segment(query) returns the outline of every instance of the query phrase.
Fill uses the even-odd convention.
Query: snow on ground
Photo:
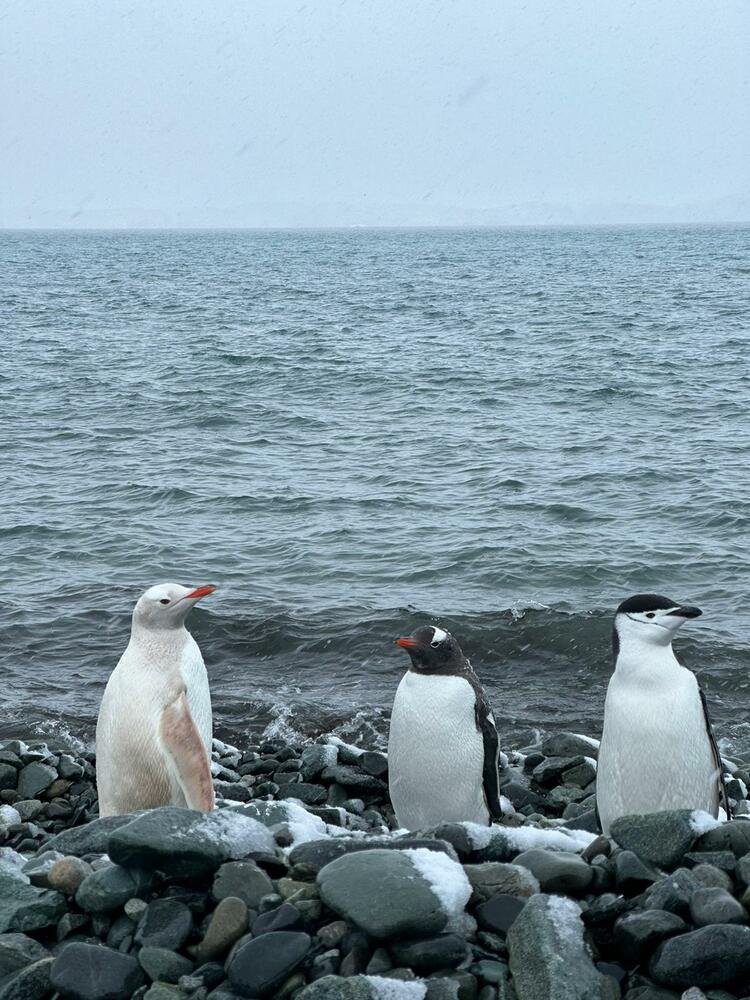
[[[458,917],[463,913],[472,891],[470,883],[462,866],[442,852],[430,850],[426,848],[411,848],[403,851],[410,859],[419,873],[427,880],[434,893],[440,900],[446,913],[451,917]]]
[[[374,1000],[424,1000],[427,994],[427,987],[425,983],[420,981],[405,981],[376,976],[364,976],[363,978],[370,986]]]
[[[542,829],[530,826],[513,827],[485,826],[468,822],[461,824],[466,828],[475,850],[486,849],[496,837],[520,852],[533,848],[538,848],[579,853],[597,838],[597,834],[586,831],[564,828],[554,829]]]
[[[690,822],[691,829],[699,836],[722,825],[722,821],[713,817],[707,812],[700,810],[696,810],[691,813]]]

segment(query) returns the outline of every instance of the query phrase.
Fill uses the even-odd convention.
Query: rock
[[[185,995],[183,991],[176,986],[161,982],[155,982],[144,994],[143,992],[135,995],[140,998],[142,993],[143,1000],[183,1000]]]
[[[192,972],[194,966],[190,960],[169,949],[148,946],[141,949],[138,955],[138,960],[141,966],[152,981],[157,981],[175,984],[181,976],[188,975]]]
[[[49,840],[45,846],[45,850],[55,850],[65,855],[71,855],[79,857],[91,854],[103,854],[107,852],[109,836],[117,829],[130,823],[136,814],[128,815],[103,817],[92,821],[84,826],[75,827],[65,830]]]
[[[640,857],[662,868],[672,869],[679,863],[686,852],[690,850],[698,835],[694,823],[692,810],[673,810],[647,814],[629,815],[616,819],[611,826],[611,836],[621,847],[632,851]]]
[[[540,746],[540,752],[546,757],[567,757],[582,756],[596,759],[598,755],[598,742],[577,734],[566,732],[560,732],[547,737]]]
[[[689,901],[693,892],[700,887],[687,869],[677,869],[673,874],[654,884],[646,893],[645,904],[645,909],[664,909],[684,917],[689,916]]]
[[[74,856],[68,856],[55,861],[48,871],[46,879],[49,888],[62,892],[66,895],[74,896],[84,879],[92,872],[91,866],[83,860]]]
[[[655,982],[675,988],[702,987],[718,987],[730,984],[750,975],[750,927],[726,924],[708,926],[667,940],[659,946],[650,963],[650,973]]]
[[[26,765],[19,773],[17,788],[20,799],[33,799],[46,790],[58,777],[57,771],[53,766],[35,761]]]
[[[379,778],[384,778],[388,770],[388,759],[386,755],[378,751],[365,751],[359,759],[360,766],[364,771],[373,776]]]
[[[66,911],[65,897],[58,892],[36,888],[0,872],[0,933],[7,931],[23,932],[41,929],[55,924]]]
[[[254,921],[252,927],[252,933],[255,937],[272,932],[284,930],[288,931],[301,929],[303,922],[301,911],[293,904],[285,901],[283,904],[273,909],[260,914]]]
[[[18,778],[18,772],[16,768],[11,765],[4,762],[0,762],[0,790],[12,789],[16,789]]]
[[[533,778],[541,787],[550,788],[559,784],[562,779],[562,773],[584,763],[584,758],[579,755],[571,758],[565,757],[549,757],[536,766],[531,773]]]
[[[221,900],[211,916],[206,932],[202,940],[195,948],[194,954],[197,962],[204,962],[224,955],[239,938],[247,931],[248,921],[248,908],[245,901],[237,897],[227,896]]]
[[[694,850],[700,852],[731,851],[738,859],[750,852],[750,823],[746,820],[739,820],[731,820],[716,827],[703,834],[695,843]]]
[[[285,798],[298,800],[304,804],[313,805],[319,805],[325,803],[327,798],[327,793],[324,787],[319,785],[302,782],[287,782],[279,785],[280,789],[279,794]]]
[[[319,776],[325,768],[335,765],[337,758],[337,752],[335,746],[325,745],[314,745],[302,751],[300,772],[304,781],[308,781]]]
[[[337,948],[349,932],[349,926],[346,921],[341,920],[337,920],[318,929],[316,936],[319,939],[323,946],[329,949],[333,948]]]
[[[455,934],[443,934],[435,937],[411,941],[395,941],[390,946],[390,954],[401,965],[425,973],[458,966],[465,959],[467,952],[466,940]]]
[[[406,837],[402,839],[381,840],[375,839],[353,839],[338,837],[305,842],[294,848],[289,855],[289,860],[292,865],[306,865],[309,870],[317,873],[330,862],[346,854],[377,849],[386,850],[402,850],[424,848],[445,853],[450,857],[457,859],[457,855],[452,845],[445,841],[426,837]]]
[[[107,852],[113,861],[126,867],[135,867],[181,877],[194,877],[213,873],[223,862],[247,855],[253,851],[273,851],[275,846],[271,833],[258,821],[233,809],[224,809],[205,814],[197,811],[168,806],[148,811],[110,834]]]
[[[526,903],[526,899],[504,894],[494,896],[476,908],[475,913],[479,926],[494,933],[506,933],[514,922]]]
[[[332,910],[352,922],[376,939],[405,936],[417,936],[442,932],[447,922],[448,916],[430,884],[417,870],[408,855],[399,851],[375,849],[343,855],[325,866],[319,873],[317,878],[321,899]]]
[[[733,881],[726,871],[719,868],[712,864],[700,863],[695,865],[690,871],[695,881],[703,887],[710,888],[722,888],[731,893],[733,886]]]
[[[592,882],[593,874],[591,867],[574,854],[543,849],[533,849],[520,853],[515,860],[515,864],[527,868],[538,880],[542,892],[577,895],[583,894]]]
[[[509,963],[518,1000],[540,1000],[543,996],[547,1000],[603,1000],[607,995],[605,978],[595,969],[583,938],[583,925],[580,919],[580,908],[575,902],[559,897],[539,894],[530,898],[508,932]]]
[[[21,933],[2,933],[0,937],[0,981],[32,963],[48,957],[47,949],[31,937]]]
[[[488,862],[481,864],[469,864],[463,866],[475,895],[484,901],[495,895],[502,894],[523,897],[528,897],[540,891],[540,885],[535,876],[524,866],[499,862]]]
[[[0,984],[0,1000],[43,1000],[50,995],[50,971],[53,961],[52,956],[37,961],[13,975],[7,982]]]
[[[629,895],[640,893],[649,886],[663,877],[658,870],[631,851],[625,850],[619,850],[615,856],[615,882],[620,891]]]
[[[84,769],[82,765],[75,761],[73,757],[67,754],[62,754],[57,769],[60,777],[68,779],[74,779],[80,777],[84,774]]]
[[[324,782],[334,782],[344,787],[348,790],[353,789],[364,791],[384,792],[386,787],[382,781],[361,771],[357,767],[345,765],[336,765],[325,768],[321,776]]]
[[[725,888],[700,888],[691,895],[689,904],[692,921],[697,927],[702,927],[712,924],[747,924],[747,913],[741,903],[730,894]]]
[[[136,959],[129,955],[125,955],[104,946],[75,942],[65,944],[52,964],[50,978],[53,988],[69,1000],[127,1000],[144,984],[145,976]]]
[[[135,941],[142,945],[163,948],[175,951],[182,947],[191,932],[193,921],[191,912],[183,902],[173,898],[162,898],[150,902],[137,930]]]
[[[332,975],[322,978],[306,986],[297,996],[294,1000],[377,1000],[366,976],[355,976],[346,978]]]
[[[228,974],[231,987],[243,996],[263,998],[274,995],[276,990],[294,971],[306,957],[311,945],[311,938],[305,933],[280,931],[263,935],[241,944],[228,962]]]
[[[31,799],[29,800],[19,800],[14,803],[14,807],[17,811],[24,822],[36,819],[40,815],[44,808],[44,804],[38,799]]]
[[[69,912],[66,912],[58,923],[56,933],[57,941],[61,942],[74,933],[87,925],[90,919],[88,915]]]
[[[149,875],[115,865],[110,866],[93,872],[84,879],[75,895],[76,904],[83,910],[90,913],[104,913],[121,907],[127,900],[148,888],[151,880]]]
[[[651,909],[637,911],[624,915],[616,921],[613,929],[612,940],[615,950],[628,966],[643,964],[659,943],[669,938],[687,931],[688,927],[682,919],[674,913],[663,910]]]
[[[225,863],[219,868],[214,881],[212,892],[214,899],[221,900],[227,897],[236,897],[244,900],[248,907],[255,909],[259,907],[261,899],[274,891],[273,883],[267,874],[252,861],[238,861]]]

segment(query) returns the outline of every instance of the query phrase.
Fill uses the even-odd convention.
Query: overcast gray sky
[[[129,0],[43,0],[5,0],[0,10],[0,225],[8,227],[412,225],[640,221],[750,221],[750,0],[305,0]]]

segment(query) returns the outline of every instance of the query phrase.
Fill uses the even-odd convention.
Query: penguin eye
[[[430,644],[431,648],[436,648],[441,645],[441,640],[435,639],[433,639]]]
[[[165,599],[160,599],[159,603],[163,605],[167,605],[170,603],[170,599],[164,598]]]
[[[646,615],[647,618],[652,619],[655,617],[655,613],[653,612],[647,612]]]

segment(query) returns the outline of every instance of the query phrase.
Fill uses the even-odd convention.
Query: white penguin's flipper
[[[175,701],[166,707],[161,714],[159,735],[173,779],[180,788],[189,808],[205,811],[213,810],[215,803],[210,765],[204,743],[191,714],[184,689]]]

